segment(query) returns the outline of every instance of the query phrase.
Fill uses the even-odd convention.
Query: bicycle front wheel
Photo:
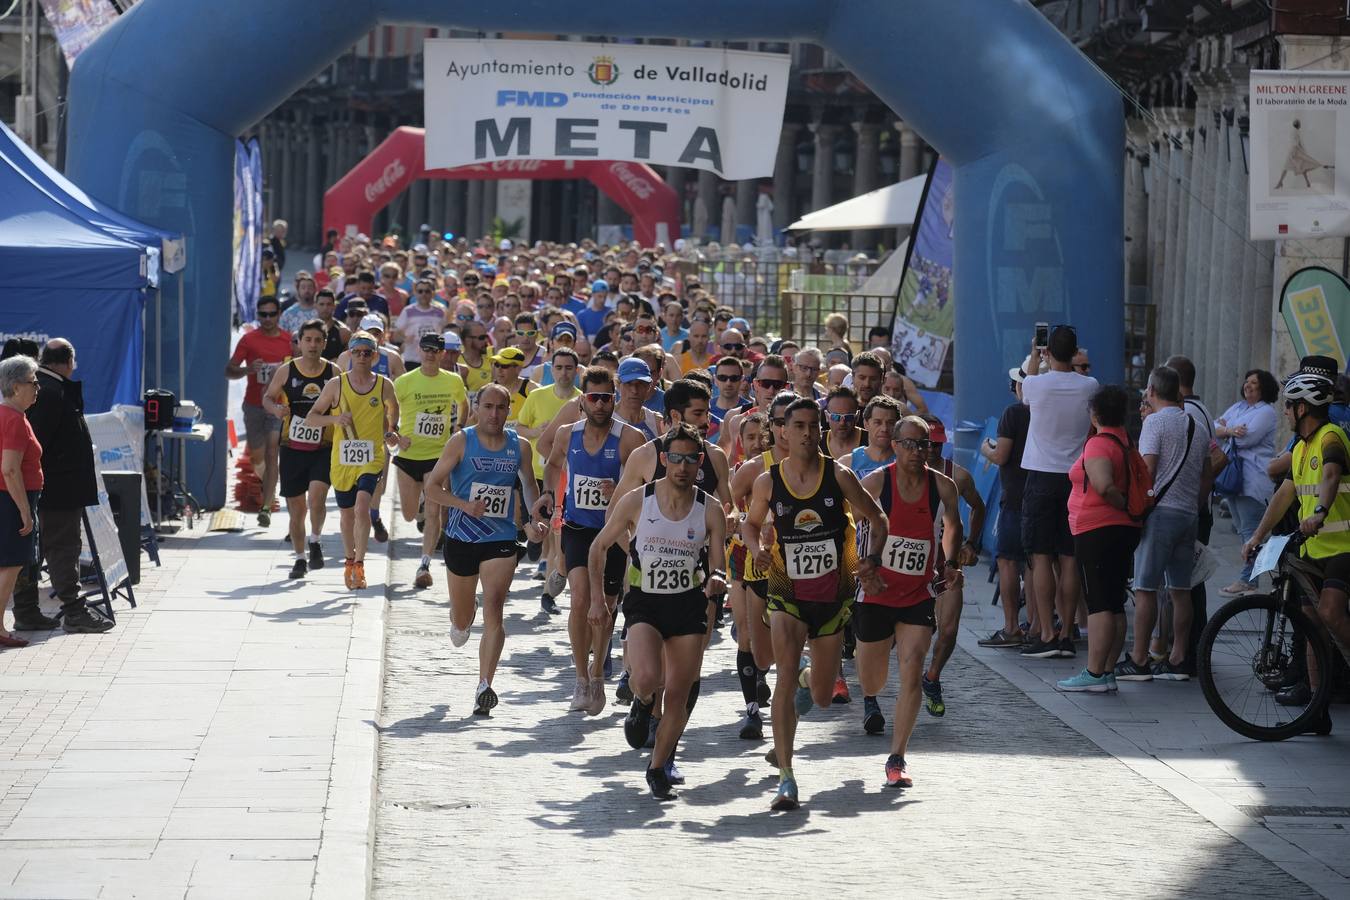
[[[1206,700],[1219,718],[1230,728],[1248,738],[1267,741],[1284,740],[1304,732],[1324,714],[1328,700],[1329,678],[1324,674],[1311,689],[1307,702],[1290,705],[1279,702],[1272,686],[1287,683],[1286,676],[1295,668],[1299,644],[1304,644],[1315,662],[1314,672],[1330,673],[1330,654],[1319,627],[1298,606],[1282,602],[1279,597],[1268,595],[1247,595],[1229,602],[1216,613],[1203,631],[1198,648],[1198,675]]]

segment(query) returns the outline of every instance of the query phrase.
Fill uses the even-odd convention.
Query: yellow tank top
[[[357,392],[350,383],[350,372],[341,372],[338,411],[352,413],[353,427],[334,429],[330,468],[331,484],[335,490],[351,490],[361,475],[382,473],[385,462],[385,410],[383,402],[383,387],[387,380],[384,376],[376,375],[374,386],[366,393]]]
[[[465,384],[468,394],[474,394],[492,380],[492,364],[488,355],[484,354],[481,365],[476,368],[470,366],[467,362],[463,362],[466,371]]]
[[[1299,519],[1309,517],[1319,503],[1318,494],[1323,471],[1321,457],[1323,444],[1328,435],[1334,436],[1341,444],[1348,459],[1350,459],[1350,440],[1339,426],[1329,423],[1324,425],[1309,439],[1296,444],[1292,453],[1293,477],[1299,502]],[[1314,559],[1321,559],[1350,552],[1350,471],[1342,474],[1337,495],[1318,534],[1307,539],[1303,547],[1303,554]]]

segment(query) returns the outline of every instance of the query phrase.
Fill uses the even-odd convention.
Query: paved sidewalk
[[[805,806],[793,814],[768,813],[777,773],[761,758],[768,744],[738,740],[739,691],[733,675],[734,647],[722,633],[706,655],[703,692],[678,756],[688,783],[677,802],[661,805],[646,796],[642,756],[624,743],[616,704],[594,719],[566,712],[573,680],[563,615],[551,619],[538,611],[539,585],[522,566],[508,603],[506,652],[496,685],[502,703],[487,720],[471,716],[479,632],[459,651],[448,644],[444,568],[430,591],[410,591],[416,552],[409,539],[397,539],[381,730],[374,884],[377,898],[474,896],[511,897],[543,892],[549,897],[683,895],[699,892],[740,895],[789,883],[794,894],[839,893],[897,896],[1314,896],[1309,888],[1073,728],[961,650],[946,674],[950,712],[940,721],[922,713],[909,756],[917,787],[902,794],[882,788],[886,740],[862,735],[856,683],[854,704],[813,711],[802,723],[796,767]],[[881,700],[890,720],[893,690]]]
[[[364,859],[373,758],[361,765],[361,743],[338,723],[369,720],[378,703],[378,658],[386,563],[372,552],[368,589],[358,602],[342,588],[340,539],[332,535],[323,540],[331,564],[302,584],[285,580],[291,562],[283,512],[264,534],[251,516],[243,534],[203,533],[204,523],[162,542],[163,567],[145,566],[135,611],[118,607],[118,627],[104,635],[37,634],[30,648],[0,652],[0,686],[6,706],[4,738],[0,743],[0,898],[300,898],[340,895],[315,891],[317,860],[332,859],[329,875],[341,877],[344,858]],[[352,835],[324,815],[354,804],[367,816]],[[361,778],[347,777],[352,767],[364,772],[365,804],[360,803]],[[341,894],[363,895],[364,869],[359,880]]]

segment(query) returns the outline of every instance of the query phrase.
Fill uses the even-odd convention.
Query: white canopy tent
[[[928,176],[924,174],[870,192],[810,213],[788,226],[788,230],[803,231],[844,231],[891,228],[911,228],[917,217],[920,202]]]

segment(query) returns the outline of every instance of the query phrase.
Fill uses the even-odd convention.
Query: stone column
[[[406,238],[405,245],[410,246],[418,242],[420,238],[420,226],[427,221],[427,207],[429,182],[423,178],[411,183],[408,193],[407,221]]]
[[[856,133],[856,153],[854,169],[853,196],[859,196],[876,188],[879,177],[879,125],[860,121],[851,125]],[[877,244],[877,230],[860,229],[850,232],[850,245],[860,251],[867,252]]]
[[[1170,334],[1182,334],[1185,315],[1184,278],[1190,206],[1187,197],[1191,167],[1191,150],[1189,133],[1190,113],[1183,108],[1174,108],[1168,111],[1167,119],[1169,126],[1168,140],[1171,146],[1168,197],[1168,237],[1166,249],[1166,268],[1165,287],[1170,313],[1166,326]],[[1158,328],[1162,329],[1164,323],[1158,322]]]
[[[323,190],[321,144],[325,132],[312,123],[306,123],[307,138],[304,189],[305,230],[298,237],[301,242],[314,241],[314,246],[321,246],[323,242],[322,201]]]
[[[915,130],[902,121],[898,121],[894,124],[900,136],[899,175],[899,181],[907,180],[920,174],[922,162],[922,140]]]
[[[801,126],[795,123],[785,121],[782,127],[773,176],[773,221],[775,229],[781,231],[794,221],[793,198],[796,170],[796,150],[797,138]]]
[[[1204,188],[1201,198],[1201,245],[1198,256],[1194,259],[1197,276],[1195,300],[1200,307],[1198,320],[1205,360],[1203,375],[1197,374],[1197,392],[1206,383],[1211,387],[1219,380],[1218,335],[1222,310],[1217,294],[1221,279],[1219,250],[1224,226],[1216,214],[1222,208],[1227,192],[1227,177],[1221,114],[1223,93],[1217,78],[1212,73],[1206,77],[1207,92],[1203,124],[1197,115],[1197,123],[1205,127]]]
[[[445,179],[429,180],[427,220],[433,231],[442,232],[446,226],[446,198],[448,183]]]
[[[721,210],[718,177],[711,171],[699,170],[697,177],[697,194],[693,220],[698,226],[697,230],[691,230],[691,236],[702,241],[707,239],[709,235],[720,233]]]
[[[737,181],[735,185],[736,219],[737,225],[748,225],[753,233],[756,225],[756,203],[758,195],[758,181],[751,179]]]
[[[1241,354],[1243,315],[1235,307],[1242,302],[1241,290],[1243,262],[1243,249],[1248,233],[1247,217],[1248,195],[1246,188],[1247,174],[1244,166],[1237,114],[1249,87],[1246,67],[1234,66],[1227,69],[1221,116],[1221,126],[1224,139],[1221,151],[1227,183],[1219,213],[1226,224],[1223,228],[1221,241],[1214,241],[1218,256],[1220,285],[1212,300],[1222,311],[1217,339],[1217,382],[1210,394],[1235,384],[1248,367]]]
[[[442,234],[447,229],[457,236],[466,234],[468,181],[460,180],[445,181],[446,189],[445,211],[442,221]]]
[[[465,205],[465,218],[463,235],[472,241],[482,236],[481,225],[483,218],[483,195],[484,181],[475,179],[467,181],[467,197]]]
[[[491,231],[492,224],[498,213],[498,198],[497,185],[495,181],[484,182],[482,193],[482,212],[480,222],[475,237],[487,234]]]
[[[813,124],[815,155],[813,163],[811,200],[811,211],[817,211],[830,206],[833,201],[833,161],[834,143],[840,126],[824,123]]]

